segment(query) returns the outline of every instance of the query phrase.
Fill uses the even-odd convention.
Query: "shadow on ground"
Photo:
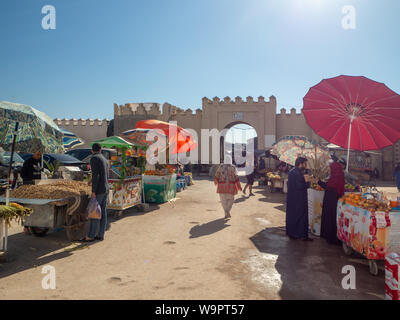
[[[39,267],[43,265],[49,264],[54,261],[65,258],[71,255],[73,251],[84,249],[96,244],[98,242],[86,243],[72,242],[68,240],[65,230],[61,228],[56,232],[50,232],[43,237],[37,237],[33,235],[25,235],[21,225],[21,232],[8,236],[8,243],[7,261],[0,264],[0,278],[6,277],[29,269]],[[112,224],[118,220],[150,213],[151,212],[160,208],[155,204],[150,204],[149,210],[145,212],[138,211],[136,208],[131,208],[125,211],[119,219],[115,219],[112,215],[112,211],[108,210],[107,224],[106,231],[110,230]],[[89,223],[87,223],[86,229],[88,232]]]
[[[384,299],[384,273],[381,269],[377,277],[370,275],[367,260],[354,256],[345,256],[340,246],[328,245],[323,239],[315,237],[313,242],[306,242],[299,240],[290,240],[286,235],[285,227],[274,227],[265,229],[251,237],[250,239],[261,254],[255,259],[259,259],[258,263],[260,270],[265,273],[265,277],[269,277],[274,280],[280,295],[281,299]],[[346,265],[353,265],[356,270],[356,290],[344,290],[341,285],[343,277],[342,268]],[[383,267],[382,262],[377,265]],[[274,278],[273,272],[277,273]],[[276,261],[271,266],[271,262]]]
[[[231,226],[227,224],[228,220],[227,220],[223,218],[215,220],[214,220],[205,224],[197,225],[191,228],[190,232],[189,230],[190,235],[190,239],[196,238],[213,234],[226,228],[227,227]]]

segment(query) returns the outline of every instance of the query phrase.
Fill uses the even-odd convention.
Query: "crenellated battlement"
[[[161,114],[160,108],[160,104],[156,103],[128,103],[124,105],[118,105],[114,102],[114,115],[119,116],[124,116],[145,115],[152,115],[157,116]]]
[[[73,118],[69,119],[65,119],[65,118],[61,119],[57,118],[53,120],[56,124],[56,125],[61,127],[82,126],[103,126],[107,127],[110,121],[109,119],[81,119],[83,118],[77,119]]]
[[[291,108],[290,111],[291,112],[287,112],[286,108],[281,108],[279,113],[278,116],[303,116],[303,113],[302,112],[298,113],[297,112],[295,108]]]
[[[203,105],[241,105],[245,104],[258,105],[264,105],[272,102],[276,102],[276,98],[274,96],[270,96],[269,101],[265,101],[265,99],[263,96],[259,96],[256,101],[252,96],[247,96],[245,101],[241,97],[237,96],[234,100],[227,96],[228,97],[226,97],[222,99],[218,97],[215,97],[211,99],[204,97],[202,99]]]

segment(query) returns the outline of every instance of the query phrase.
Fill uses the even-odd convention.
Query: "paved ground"
[[[383,271],[376,277],[369,275],[367,261],[357,256],[345,257],[340,247],[330,246],[320,239],[307,243],[288,240],[285,235],[285,198],[283,194],[268,194],[261,186],[254,189],[256,196],[248,198],[237,196],[232,212],[232,218],[228,223],[223,220],[223,212],[212,182],[205,178],[198,178],[193,186],[177,195],[176,201],[153,207],[151,211],[144,214],[131,210],[119,220],[110,219],[110,227],[105,240],[90,245],[72,244],[67,241],[64,232],[50,233],[44,238],[23,235],[21,226],[13,226],[9,240],[10,261],[0,265],[0,299],[384,299],[384,282]],[[345,290],[340,286],[343,276],[341,272],[343,265],[353,265],[356,269],[356,290]],[[41,283],[43,278],[42,269],[46,264],[56,268],[56,290],[42,290]]]

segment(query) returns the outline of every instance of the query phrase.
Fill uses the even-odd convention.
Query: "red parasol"
[[[341,76],[323,80],[318,84],[310,89],[304,98],[303,112],[309,126],[320,136],[331,143],[338,145],[344,148],[362,151],[371,150],[378,150],[396,143],[400,138],[400,96],[383,84],[376,82],[365,77],[347,76]]]
[[[169,145],[175,145],[171,153],[174,154],[179,153],[183,153],[196,149],[197,144],[190,132],[180,127],[173,123],[168,123],[163,121],[157,120],[143,120],[136,123],[136,128],[145,129],[159,129],[163,131],[165,135],[169,137]]]

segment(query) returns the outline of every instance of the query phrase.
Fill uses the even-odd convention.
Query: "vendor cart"
[[[282,179],[273,178],[269,178],[268,184],[270,192],[272,193],[277,191],[278,190],[283,192],[284,184],[284,180]]]
[[[370,272],[373,276],[378,274],[378,270],[377,261],[385,259],[385,255],[389,251],[390,243],[390,226],[391,224],[389,212],[372,211],[344,203],[339,200],[337,208],[337,236],[342,242],[344,251],[346,255],[351,255],[353,251],[361,254],[368,259]]]
[[[321,222],[323,202],[325,191],[316,190],[308,187],[308,208],[309,224],[309,228],[311,233],[316,236],[320,236],[321,226]]]
[[[144,187],[145,201],[149,203],[164,203],[176,197],[176,180],[177,174],[171,174],[169,175],[160,176],[150,175],[143,175],[143,183]]]
[[[145,206],[142,203],[142,187],[143,183],[141,174],[136,176],[128,177],[122,180],[120,179],[109,179],[108,182],[110,186],[110,191],[108,204],[107,209],[114,210],[114,217],[118,219],[122,214],[124,210],[137,206],[140,206],[142,210]]]
[[[82,196],[59,199],[32,199],[10,198],[10,202],[14,202],[33,209],[33,213],[23,219],[23,227],[28,227],[32,234],[39,237],[43,237],[52,228],[65,228],[68,239],[72,241],[77,240],[83,237],[87,220],[85,211],[89,202],[89,195],[80,195]],[[0,202],[5,203],[6,199],[0,196]]]

